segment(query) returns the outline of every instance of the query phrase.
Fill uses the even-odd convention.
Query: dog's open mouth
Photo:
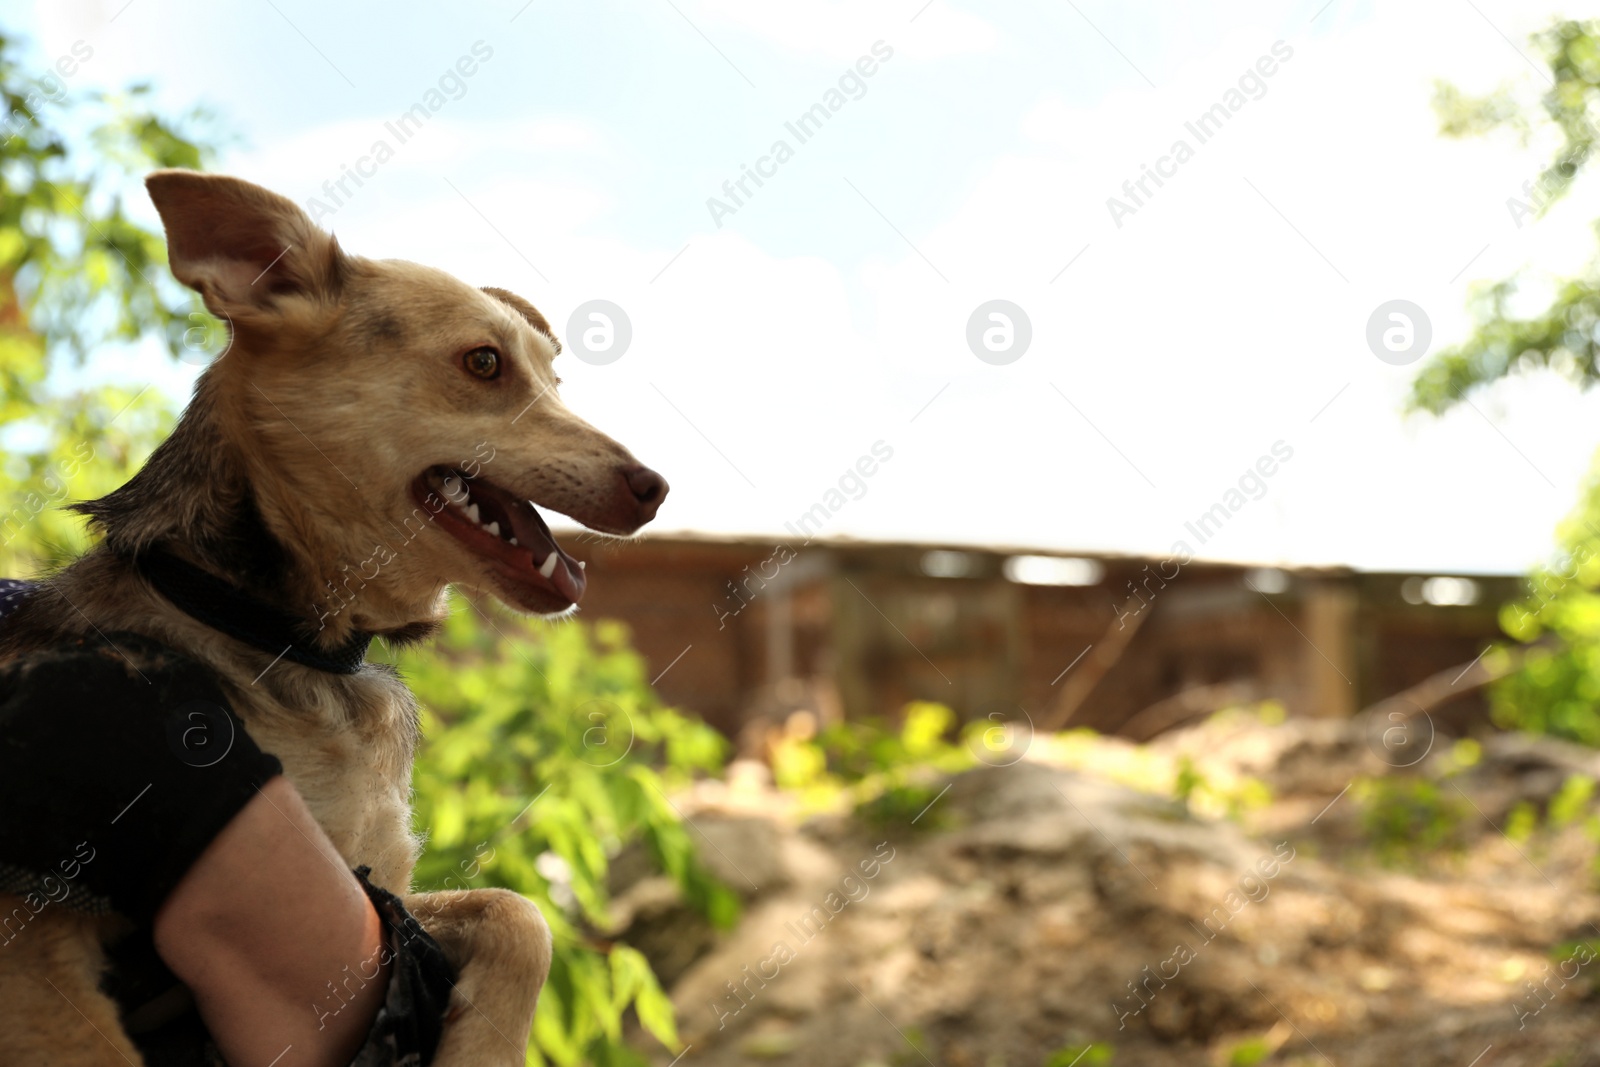
[[[541,601],[559,597],[557,608],[577,603],[585,590],[584,565],[571,557],[558,545],[534,504],[480,477],[470,478],[448,466],[433,466],[424,471],[413,484],[413,494],[435,517],[436,523],[492,566],[502,580],[511,583],[519,592]]]

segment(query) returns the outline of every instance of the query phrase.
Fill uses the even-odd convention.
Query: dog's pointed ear
[[[165,227],[171,271],[178,280],[200,293],[211,312],[239,324],[262,323],[277,316],[283,296],[302,296],[317,300],[336,300],[348,262],[334,238],[318,228],[298,205],[284,197],[241,179],[184,170],[162,170],[148,176],[145,184]]]
[[[562,345],[545,318],[532,304],[520,296],[507,290],[495,287],[482,287],[482,291],[509,306],[525,319],[533,328],[546,336],[553,346],[554,351],[558,356],[562,351]]]

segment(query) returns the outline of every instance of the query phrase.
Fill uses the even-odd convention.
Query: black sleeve
[[[457,975],[441,947],[397,897],[369,881],[370,868],[363,866],[354,871],[383,923],[385,937],[379,960],[391,966],[384,1004],[380,1007],[363,1047],[349,1067],[399,1067],[432,1064],[440,1042]],[[317,1007],[319,1016],[339,1008],[338,990]]]
[[[33,654],[0,668],[0,890],[25,896],[30,912],[51,902],[92,912],[109,906],[142,924],[150,921],[166,896],[212,840],[266,782],[282,772],[280,761],[258,749],[231,711],[217,678],[209,669],[135,634],[114,634],[107,638]],[[9,919],[0,917],[0,940],[6,939]]]

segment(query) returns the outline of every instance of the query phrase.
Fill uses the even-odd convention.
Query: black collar
[[[340,647],[323,652],[304,637],[304,621],[261,601],[224,580],[159,548],[153,548],[139,555],[136,562],[141,573],[166,598],[190,616],[261,651],[333,674],[355,674],[363,665],[373,634],[358,630]]]

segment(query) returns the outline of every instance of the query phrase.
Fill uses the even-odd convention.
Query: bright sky
[[[169,109],[205,104],[236,137],[219,168],[337,210],[321,218],[352,252],[422,261],[528,296],[569,340],[573,310],[598,298],[624,309],[633,339],[613,363],[562,359],[566,401],[667,475],[674,488],[660,528],[780,534],[881,441],[893,454],[830,519],[825,534],[1165,554],[1181,539],[1201,557],[1447,571],[1520,570],[1545,553],[1600,440],[1600,402],[1547,375],[1507,383],[1442,419],[1400,415],[1411,367],[1382,362],[1366,344],[1368,319],[1383,302],[1407,299],[1428,315],[1435,349],[1465,335],[1468,292],[1525,265],[1570,274],[1590,252],[1600,196],[1587,184],[1539,223],[1517,227],[1505,203],[1549,161],[1549,145],[1441,140],[1429,102],[1438,77],[1475,91],[1542,76],[1528,37],[1549,11],[1525,0],[1391,2],[978,4],[964,0],[665,0],[349,6],[290,0],[224,6],[181,0],[40,3],[24,23],[42,67],[83,39],[94,53],[69,82],[72,91],[150,79]],[[1008,300],[1028,317],[1032,343],[1012,363],[986,363],[968,346],[968,319],[989,300]],[[1278,444],[1292,453],[1206,544],[1186,529]],[[109,358],[100,371],[186,395],[194,369],[143,351]],[[1115,220],[1106,203],[1147,166],[1168,172]],[[768,172],[729,213],[707,207],[748,165]],[[404,144],[385,127],[419,101],[439,107]],[[804,142],[784,125],[831,101],[838,109]],[[1238,108],[1203,141],[1184,125],[1230,101]],[[358,164],[371,175],[334,203],[322,186]],[[363,164],[381,138],[393,155]]]

